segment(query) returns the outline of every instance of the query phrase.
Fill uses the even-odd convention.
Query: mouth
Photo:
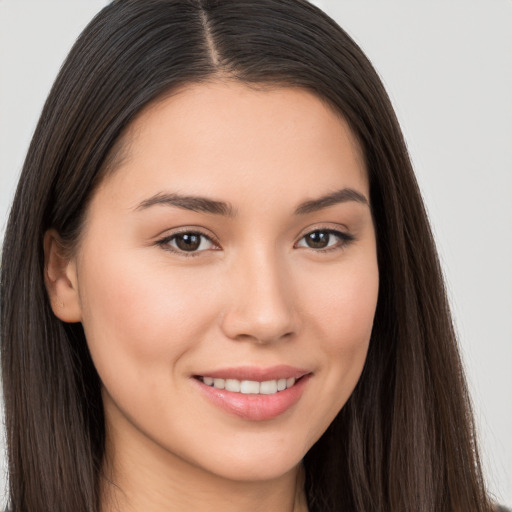
[[[261,381],[217,378],[206,376],[196,376],[196,378],[206,385],[219,390],[224,390],[235,393],[258,395],[272,395],[290,388],[299,380],[293,377]]]
[[[226,412],[250,421],[261,421],[274,419],[288,411],[299,401],[312,377],[312,372],[286,366],[281,366],[265,369],[251,368],[251,367],[227,369],[194,375],[192,380],[196,382],[201,393],[209,402]]]

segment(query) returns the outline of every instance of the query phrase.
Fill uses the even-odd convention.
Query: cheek
[[[331,272],[329,279],[317,279],[324,284],[321,288],[316,288],[316,293],[310,294],[305,309],[310,318],[309,325],[313,328],[310,337],[319,340],[319,345],[316,349],[323,359],[322,363],[329,369],[329,388],[344,403],[359,379],[365,361],[371,335],[378,294],[379,280],[377,264],[373,257],[366,260],[345,265],[337,272]]]
[[[308,282],[316,284],[310,293],[304,293],[301,314],[306,328],[303,339],[311,358],[315,361],[317,372],[314,404],[308,412],[310,418],[318,419],[309,423],[306,445],[307,449],[315,443],[325,431],[346,403],[353,391],[360,377],[366,358],[371,335],[378,293],[379,279],[376,260],[371,251],[358,262],[343,260],[337,269],[330,268],[324,272],[308,272]]]
[[[172,272],[163,264],[149,265],[142,258],[128,257],[110,252],[101,256],[101,264],[92,272],[88,268],[80,277],[80,292],[84,330],[93,359],[102,379],[112,373],[136,371],[142,377],[141,368],[173,365],[184,352],[193,350],[195,344],[214,321],[216,315],[211,298],[208,293],[195,293],[203,281],[201,276],[182,272]]]
[[[306,309],[315,320],[316,326],[323,334],[322,339],[329,340],[328,344],[334,350],[350,349],[353,345],[357,346],[362,342],[369,341],[371,333],[378,295],[379,279],[377,263],[371,252],[369,257],[360,261],[348,262],[339,266],[339,270],[329,270],[324,276],[317,276],[313,282],[322,284],[314,288],[314,293],[309,294]]]

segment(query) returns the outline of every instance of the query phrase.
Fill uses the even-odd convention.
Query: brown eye
[[[215,247],[211,239],[207,237],[207,236],[197,232],[182,232],[184,233],[179,233],[167,238],[163,241],[163,244],[169,246],[170,250],[177,252],[182,252],[189,253],[198,252],[214,248]]]
[[[355,239],[352,235],[335,230],[315,230],[303,236],[297,244],[297,247],[302,247],[320,250],[341,248],[353,241]]]
[[[201,236],[197,234],[193,233],[187,233],[181,234],[175,237],[176,242],[176,246],[181,250],[188,251],[193,251],[197,250],[200,246],[201,242]]]
[[[304,238],[306,245],[311,248],[317,249],[321,249],[325,248],[329,246],[329,242],[332,236],[332,234],[328,232],[322,231],[316,231],[306,235]]]

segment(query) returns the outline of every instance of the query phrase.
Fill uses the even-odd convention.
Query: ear
[[[55,315],[61,320],[65,322],[72,323],[81,321],[81,311],[78,290],[78,282],[75,262],[71,259],[65,250],[58,234],[53,228],[45,233],[44,240],[44,263],[45,261],[44,274],[45,284],[50,300],[52,309]]]

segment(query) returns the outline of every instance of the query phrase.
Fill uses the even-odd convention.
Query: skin
[[[297,205],[349,187],[369,200],[368,178],[359,146],[344,120],[310,92],[289,88],[254,90],[233,81],[189,86],[145,109],[133,123],[126,137],[126,153],[117,170],[108,176],[93,195],[80,243],[70,260],[59,249],[58,234],[50,230],[45,239],[48,289],[56,316],[67,322],[81,321],[102,383],[107,432],[106,474],[115,485],[104,484],[103,511],[279,511],[304,510],[300,461],[344,405],[358,381],[366,357],[376,305],[379,282],[374,228],[369,203],[347,200],[297,215]],[[221,368],[251,365],[262,368],[280,364],[306,369],[311,373],[298,402],[274,419],[261,421],[245,419],[220,408],[200,392],[196,376]],[[194,211],[168,204],[140,205],[162,193],[193,195],[230,203],[233,216]],[[204,233],[199,250],[188,256],[169,237],[182,230]],[[320,230],[328,241],[327,248],[309,247],[305,234]],[[348,241],[328,230],[345,233],[354,239]]]

